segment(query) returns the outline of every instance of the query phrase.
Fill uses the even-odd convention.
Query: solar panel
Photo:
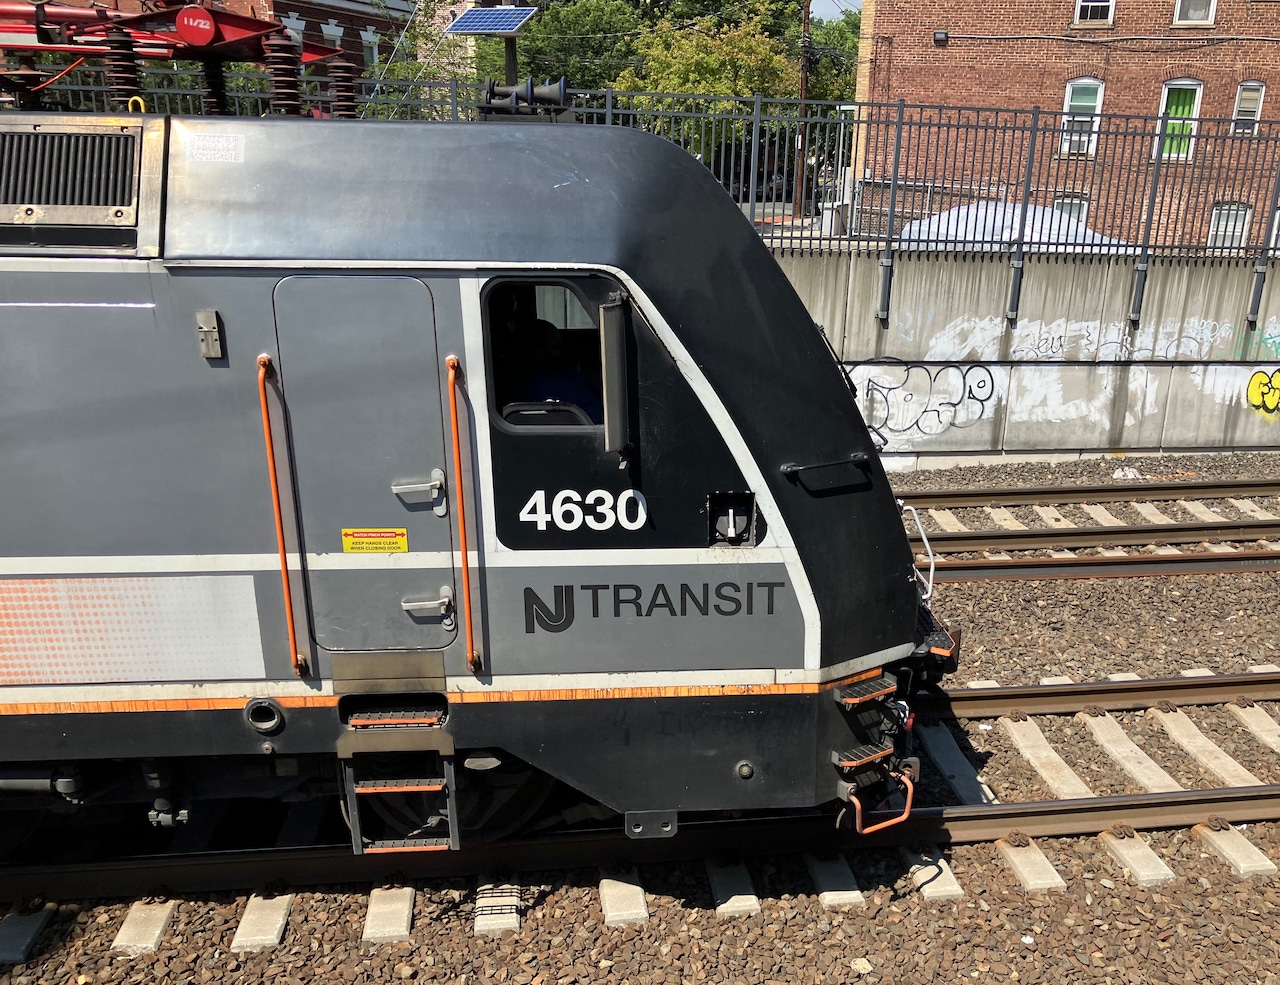
[[[497,6],[472,8],[465,11],[454,20],[444,33],[458,35],[513,36],[537,13],[538,7]]]

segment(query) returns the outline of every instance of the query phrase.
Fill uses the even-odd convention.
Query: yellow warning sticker
[[[400,553],[407,552],[407,528],[342,528],[343,553]]]

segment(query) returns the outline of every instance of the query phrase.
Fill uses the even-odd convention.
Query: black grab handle
[[[829,462],[805,465],[785,464],[780,467],[781,474],[789,478],[793,478],[805,471],[820,469],[852,464],[861,467],[866,466],[869,462],[869,456],[865,453],[859,452],[851,454],[848,458]]]

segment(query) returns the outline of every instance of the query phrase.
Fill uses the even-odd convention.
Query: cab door
[[[440,650],[456,637],[455,584],[440,384],[432,294],[420,280],[401,276],[291,276],[280,281],[273,292],[281,378],[287,414],[312,631],[317,645],[331,651]]]

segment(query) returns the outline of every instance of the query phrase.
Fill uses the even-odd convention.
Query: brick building
[[[390,56],[416,6],[415,0],[291,0],[262,0],[272,5],[274,14],[287,28],[302,35],[306,40],[343,48],[350,59],[368,74]],[[457,0],[434,9],[434,19],[444,27],[471,5],[470,0]],[[397,59],[412,55],[402,49],[397,54]]]
[[[1278,163],[1279,127],[1262,121],[1280,117],[1280,1],[1253,0],[997,0],[975,18],[973,6],[953,0],[863,0],[858,99],[915,106],[1040,108],[1036,126],[1023,114],[912,110],[903,131],[898,171],[903,195],[899,218],[906,222],[938,207],[981,200],[1015,202],[1031,174],[1029,203],[1049,207],[1129,243],[1144,235],[1143,207],[1149,191],[1154,207],[1150,238],[1226,248],[1257,242],[1274,218],[1270,207]],[[862,157],[862,177],[874,183],[884,177],[891,106],[868,113],[882,125],[869,129]],[[1027,144],[1034,129],[1037,154],[1029,167]],[[872,214],[884,205],[871,187]],[[919,193],[928,185],[928,206]]]
[[[1266,104],[1266,90],[1280,83],[1280,3],[1263,0],[998,0],[975,17],[973,5],[955,0],[864,0],[858,94],[863,100],[1031,108],[1156,116],[1166,109],[1175,114],[1190,106],[1192,116],[1227,118],[1239,113],[1256,120]]]

